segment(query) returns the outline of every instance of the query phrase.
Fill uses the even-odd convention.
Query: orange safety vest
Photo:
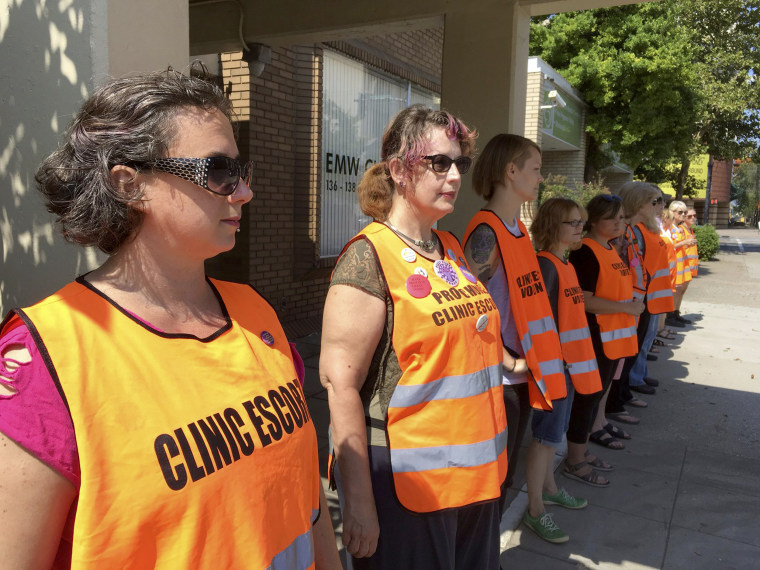
[[[644,264],[643,255],[636,236],[631,226],[627,224],[625,234],[625,243],[627,244],[628,264],[631,273],[633,288],[633,295],[635,300],[643,300],[646,294],[648,284],[649,280],[649,276],[645,269]]]
[[[591,238],[585,236],[581,242],[591,248],[599,263],[599,274],[594,294],[597,297],[619,302],[630,302],[633,298],[633,288],[629,269],[619,256],[614,248],[606,248]],[[596,316],[605,355],[611,360],[632,356],[638,352],[638,346],[636,324],[636,317],[622,312],[610,314],[597,314]]]
[[[536,254],[551,261],[555,266],[558,276],[559,291],[557,311],[559,336],[563,358],[576,391],[582,394],[592,394],[601,390],[601,381],[592,342],[586,320],[584,298],[573,266],[556,257],[552,252],[541,251]]]
[[[418,254],[384,224],[372,222],[350,241],[366,238],[373,248],[393,303],[392,345],[403,373],[389,401],[386,425],[395,493],[401,504],[410,511],[424,513],[465,506],[498,498],[507,470],[507,428],[501,383],[502,350],[499,340],[500,321],[498,311],[486,288],[468,271],[459,242],[448,232],[435,232],[446,253],[444,260],[431,261]]]
[[[679,285],[691,281],[691,273],[686,256],[686,252],[684,247],[675,247],[679,243],[686,240],[686,233],[682,227],[680,226],[671,225],[669,231],[675,249],[677,273],[676,278],[676,284]]]
[[[696,243],[685,248],[685,257],[689,267],[692,277],[696,277],[698,273],[699,260],[698,255],[698,247]],[[692,228],[687,227],[686,224],[681,224],[687,238],[693,238],[695,234]]]
[[[521,221],[517,220],[522,236],[517,238],[511,234],[497,214],[488,210],[479,210],[471,220],[466,229],[464,243],[478,225],[487,224],[496,234],[502,269],[505,273],[509,289],[510,303],[515,322],[532,380],[529,384],[530,403],[533,408],[552,410],[551,400],[564,398],[567,394],[561,350],[558,334],[535,252],[525,227]]]
[[[674,303],[668,256],[668,247],[662,237],[658,234],[649,230],[644,224],[640,223],[636,226],[644,240],[644,267],[649,277],[646,296],[647,308],[650,314],[659,314],[674,311]]]
[[[674,293],[677,285],[678,285],[677,260],[674,243],[668,230],[663,229],[660,235],[666,246],[668,258],[668,264],[671,288]]]
[[[319,514],[319,473],[316,435],[295,370],[288,342],[272,307],[249,286],[211,280],[229,323],[210,338],[200,340],[190,335],[160,333],[138,321],[81,278],[32,307],[16,311],[31,332],[72,416],[81,468],[81,484],[73,533],[72,568],[314,568],[312,526]]]

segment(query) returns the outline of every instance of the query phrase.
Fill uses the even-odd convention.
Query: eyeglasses
[[[675,212],[679,214],[682,215],[686,215],[686,213],[688,212],[679,210]]]
[[[580,227],[584,224],[584,220],[583,220],[577,219],[579,220],[564,221],[561,223],[569,225],[574,228],[576,228]]]
[[[472,158],[467,156],[462,156],[456,159],[453,159],[444,154],[422,156],[422,158],[430,161],[433,171],[440,173],[448,173],[452,164],[456,164],[458,170],[460,174],[466,174],[469,170],[472,164]]]
[[[685,217],[690,218],[695,218],[697,217],[695,213],[694,215],[688,215]]]
[[[614,194],[599,194],[598,196],[605,200],[605,201],[612,202],[621,202],[622,200],[623,199],[619,196]]]
[[[252,161],[241,162],[240,160],[226,157],[209,157],[205,158],[160,158],[144,164],[155,170],[170,174],[193,183],[215,194],[225,196],[231,195],[236,189],[241,178],[249,187],[252,179],[253,169]]]
[[[652,200],[651,204],[654,206],[658,204],[659,204],[663,203],[663,199],[662,197],[658,197],[657,199]]]

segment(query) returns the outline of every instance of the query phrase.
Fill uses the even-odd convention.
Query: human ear
[[[393,157],[388,162],[388,169],[395,185],[403,189],[405,188],[408,181],[408,173],[404,165],[400,159]]]
[[[142,202],[139,198],[139,190],[140,186],[137,180],[138,172],[135,168],[124,165],[116,165],[110,169],[110,179],[113,187],[117,189],[120,194],[129,201],[130,206],[141,209]]]

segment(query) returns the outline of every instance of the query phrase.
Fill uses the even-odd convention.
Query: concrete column
[[[528,49],[530,16],[526,9],[516,4],[491,0],[483,2],[451,5],[445,16],[442,80],[442,107],[462,118],[479,131],[478,148],[482,149],[491,138],[498,133],[509,132],[520,134],[524,133]],[[483,200],[472,191],[469,174],[464,177],[455,212],[442,220],[439,227],[452,231],[461,238],[470,218],[483,204]]]
[[[3,2],[0,19],[0,165],[0,315],[13,307],[27,305],[50,293],[76,276],[97,266],[103,257],[95,252],[67,244],[60,236],[35,187],[34,174],[43,158],[55,149],[67,123],[83,101],[106,76],[117,76],[128,72],[164,69],[170,64],[179,69],[187,68],[189,58],[189,21],[187,0],[72,0],[68,2]]]

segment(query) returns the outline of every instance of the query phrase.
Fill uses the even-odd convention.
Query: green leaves
[[[760,95],[754,72],[760,72],[760,11],[755,0],[665,0],[658,2],[555,15],[542,20],[536,18],[531,25],[531,54],[540,56],[561,73],[581,92],[589,107],[587,130],[594,138],[598,148],[609,142],[627,164],[651,171],[704,150],[719,158],[743,156],[754,151],[758,143],[754,138],[760,129]],[[591,156],[591,162],[602,160]]]

